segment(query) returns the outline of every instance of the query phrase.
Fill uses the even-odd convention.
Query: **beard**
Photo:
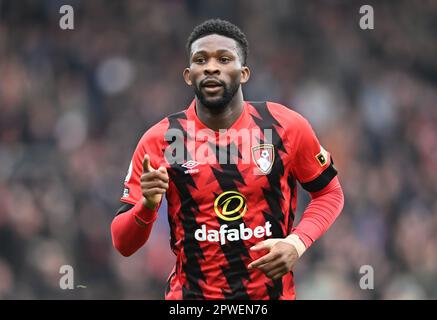
[[[217,113],[223,110],[231,101],[233,99],[239,88],[239,83],[237,82],[230,83],[228,86],[224,81],[220,81],[221,85],[222,85],[223,91],[222,95],[217,97],[208,97],[203,93],[201,89],[201,85],[195,85],[194,88],[195,94],[199,100],[202,104],[204,106],[212,112]]]

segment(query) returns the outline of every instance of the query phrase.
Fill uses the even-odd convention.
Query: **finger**
[[[251,269],[256,268],[262,265],[277,259],[277,254],[275,253],[269,253],[264,256],[256,260],[248,265],[248,268]]]
[[[278,241],[274,239],[269,239],[262,241],[251,247],[250,250],[255,251],[265,250],[265,249],[269,250],[273,247],[272,246]]]
[[[271,276],[272,280],[276,280],[281,278],[291,272],[291,271],[292,270],[285,267],[283,268],[279,268],[273,272],[272,271]]]
[[[274,274],[272,274],[270,278],[273,280],[277,280],[281,278],[288,273],[286,272],[288,271],[282,270],[278,270],[278,272]]]
[[[169,184],[161,180],[154,180],[152,181],[147,181],[141,182],[141,188],[145,190],[155,188],[162,188],[167,190],[169,186]]]
[[[272,269],[265,272],[264,272],[267,277],[272,278],[278,275],[285,273],[285,268],[283,267],[279,267]]]
[[[161,166],[158,168],[158,172],[159,171],[168,176],[167,169],[165,167]]]
[[[148,197],[152,197],[156,195],[161,195],[165,193],[166,191],[166,189],[160,188],[153,188],[151,189],[146,190],[148,191],[143,192],[143,196]]]
[[[143,172],[150,172],[154,171],[154,170],[150,163],[150,157],[147,153],[144,157],[143,164]]]
[[[140,177],[141,182],[145,182],[155,180],[160,180],[167,183],[169,182],[169,178],[168,175],[165,174],[160,171],[156,171],[149,172],[142,174],[141,179]]]
[[[150,189],[158,187],[159,188],[168,189],[169,185],[169,184],[161,180],[154,180],[150,181],[145,181],[141,182],[141,188],[146,189]]]
[[[166,168],[162,166],[160,168],[159,166],[158,173],[159,173],[161,178],[167,182],[169,181],[169,176]]]
[[[267,272],[269,272],[278,268],[281,268],[285,266],[284,262],[279,258],[278,258],[274,260],[260,265],[259,264],[257,268],[266,273]]]

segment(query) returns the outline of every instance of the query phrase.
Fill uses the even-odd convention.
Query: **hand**
[[[257,251],[269,249],[269,253],[256,260],[249,264],[248,269],[258,268],[270,278],[274,280],[279,279],[287,273],[291,271],[299,256],[298,252],[295,246],[287,241],[287,239],[274,239],[268,239],[261,242],[250,248],[250,250]]]
[[[149,208],[154,209],[158,206],[162,199],[163,194],[166,192],[169,186],[169,179],[167,171],[165,167],[160,167],[156,171],[150,164],[150,157],[146,154],[143,161],[143,172],[140,179],[142,195],[143,195],[143,202],[145,206]]]

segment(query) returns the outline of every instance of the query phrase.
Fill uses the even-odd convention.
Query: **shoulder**
[[[314,135],[311,125],[307,119],[302,115],[291,108],[282,104],[267,101],[265,104],[265,108],[269,111],[266,111],[277,121],[276,125],[281,129],[278,129],[280,134],[285,142],[286,145],[293,150],[296,150],[297,146],[301,145],[301,141],[308,139],[312,139]]]
[[[140,140],[140,143],[144,143],[149,144],[158,142],[162,139],[163,141],[166,130],[167,132],[169,122],[168,118],[164,118],[144,132]]]
[[[295,143],[302,137],[312,133],[312,128],[308,120],[290,107],[279,103],[269,101],[257,102],[253,102],[249,101],[248,103],[252,106],[251,112],[254,117],[259,119],[255,121],[268,126],[274,125],[277,128],[278,132],[283,138],[291,143]]]
[[[289,129],[294,130],[304,127],[308,126],[308,122],[306,118],[292,108],[276,102],[267,101],[260,103],[249,103],[253,105],[260,115],[262,117],[269,114],[276,120],[281,127],[288,131]]]
[[[145,132],[141,138],[140,142],[149,143],[154,143],[162,141],[163,143],[165,140],[165,135],[169,129],[173,128],[178,127],[175,123],[182,119],[186,119],[187,118],[186,114],[186,110],[178,112],[169,115],[151,127]]]

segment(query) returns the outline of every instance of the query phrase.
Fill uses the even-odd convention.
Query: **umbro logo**
[[[181,166],[188,169],[183,172],[186,174],[191,174],[198,173],[199,171],[199,169],[193,169],[196,167],[202,163],[200,163],[196,161],[190,160],[181,165]]]
[[[181,165],[183,167],[188,169],[192,169],[199,165],[200,163],[196,161],[190,160]]]

